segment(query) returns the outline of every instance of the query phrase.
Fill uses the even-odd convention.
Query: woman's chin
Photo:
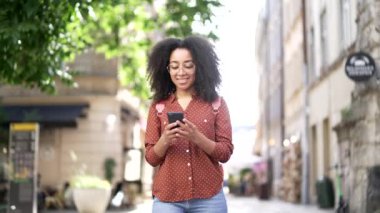
[[[192,89],[194,88],[189,85],[177,85],[176,88],[177,91],[186,91],[186,92],[190,91],[194,90]]]

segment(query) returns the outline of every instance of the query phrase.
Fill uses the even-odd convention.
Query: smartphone
[[[176,122],[178,120],[182,122],[183,118],[184,118],[184,114],[181,112],[167,112],[167,114],[169,122],[170,123]],[[179,125],[175,126],[178,127],[178,126]]]

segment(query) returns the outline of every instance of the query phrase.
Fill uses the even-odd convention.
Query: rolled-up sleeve
[[[147,120],[147,124],[145,138],[145,150],[146,148],[145,158],[148,163],[154,167],[159,165],[164,159],[163,157],[158,156],[155,152],[153,148],[155,144],[156,144],[160,137],[161,131],[160,123],[160,119],[158,118],[157,113],[155,107],[155,103],[153,103],[150,108]]]
[[[223,163],[227,162],[230,158],[233,152],[234,147],[232,141],[232,130],[229,112],[225,101],[222,98],[221,103],[221,105],[219,109],[219,111],[216,115],[215,128],[215,139],[216,145],[214,150],[211,154],[211,157],[220,162]]]

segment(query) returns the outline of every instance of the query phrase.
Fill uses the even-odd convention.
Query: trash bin
[[[334,208],[335,202],[335,197],[333,184],[332,180],[328,177],[324,176],[324,177],[318,180],[316,184],[317,199],[318,205],[321,208]]]
[[[258,195],[259,199],[264,200],[268,200],[270,196],[269,195],[269,184],[267,183],[261,183],[263,184],[259,184],[258,189]]]

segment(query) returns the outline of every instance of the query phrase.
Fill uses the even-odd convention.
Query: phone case
[[[167,113],[168,117],[169,123],[172,123],[178,120],[182,121],[184,117],[183,113],[181,112],[169,112]]]

